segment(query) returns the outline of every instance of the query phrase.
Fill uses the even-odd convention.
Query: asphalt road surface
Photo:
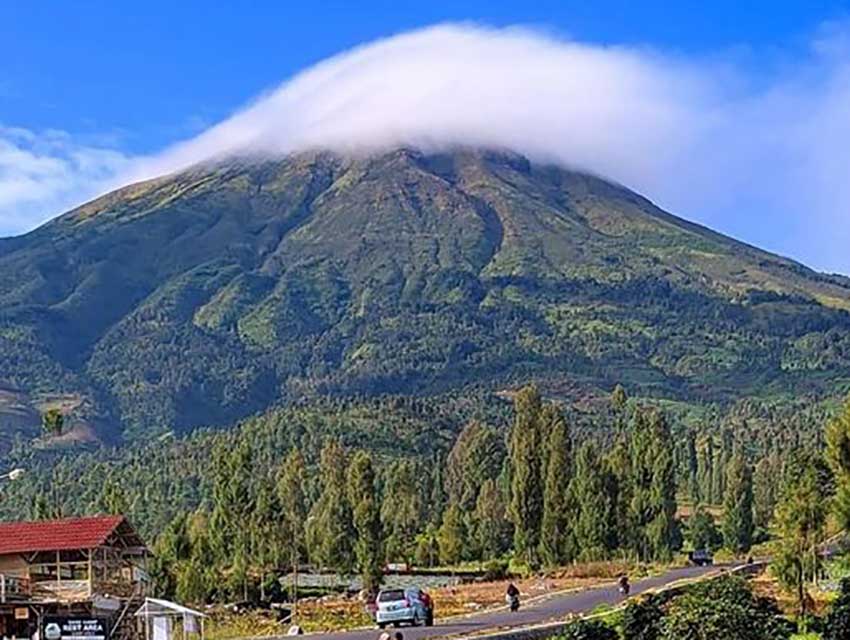
[[[436,637],[475,634],[486,631],[514,627],[525,627],[565,618],[570,613],[589,613],[601,604],[614,605],[621,603],[622,597],[614,585],[546,597],[522,606],[518,612],[512,613],[506,610],[486,611],[463,617],[458,617],[442,621],[438,619],[433,627],[401,627],[405,640],[417,640]],[[647,590],[656,589],[683,579],[699,577],[720,569],[719,567],[689,567],[671,570],[661,575],[640,580],[632,584],[631,595],[635,595]],[[376,629],[304,635],[325,640],[376,640],[382,631]],[[435,604],[439,615],[439,600]],[[395,630],[390,626],[388,630],[392,634]]]

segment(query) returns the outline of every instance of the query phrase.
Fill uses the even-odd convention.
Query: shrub
[[[596,621],[589,621],[581,620],[569,626],[562,637],[562,640],[618,640],[618,634],[612,629],[603,623]]]
[[[662,621],[664,614],[662,607],[665,599],[664,595],[650,595],[643,598],[630,601],[624,610],[622,623],[623,635],[626,640],[656,640],[660,638]]]
[[[497,581],[505,579],[508,575],[509,564],[508,561],[500,559],[492,559],[486,563],[485,567],[484,576],[484,581]]]
[[[833,604],[829,613],[824,623],[824,632],[822,636],[823,640],[843,640],[850,637],[850,578],[845,578],[841,580],[840,595]]]
[[[740,578],[728,576],[693,586],[684,594],[673,599],[667,608],[663,622],[660,640],[715,640],[721,638],[740,640],[785,640],[791,636],[793,626],[784,618],[773,600],[755,597],[746,581]]]

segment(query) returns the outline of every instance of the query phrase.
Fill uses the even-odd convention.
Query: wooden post
[[[91,597],[93,593],[93,562],[92,557],[95,550],[87,550],[88,560],[88,596]]]

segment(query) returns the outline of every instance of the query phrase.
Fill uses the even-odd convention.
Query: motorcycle
[[[513,596],[507,596],[509,607],[511,612],[515,612],[519,610],[520,606],[520,600],[518,594]]]

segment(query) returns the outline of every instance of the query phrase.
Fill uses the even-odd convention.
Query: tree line
[[[667,560],[682,543],[676,516],[676,486],[672,438],[665,416],[655,409],[628,408],[624,397],[616,407],[616,443],[606,450],[590,440],[578,444],[566,416],[555,404],[544,402],[536,388],[527,386],[515,395],[515,420],[506,435],[477,420],[464,427],[446,457],[423,461],[411,458],[386,459],[364,449],[345,448],[338,438],[327,438],[317,464],[311,469],[296,446],[277,461],[262,460],[243,439],[234,447],[218,446],[211,454],[211,496],[192,513],[176,515],[157,542],[154,574],[164,594],[195,602],[216,598],[265,596],[280,574],[308,562],[314,567],[343,574],[360,574],[366,590],[378,587],[385,562],[452,566],[465,561],[487,562],[510,557],[530,569],[619,556],[648,560]]]

